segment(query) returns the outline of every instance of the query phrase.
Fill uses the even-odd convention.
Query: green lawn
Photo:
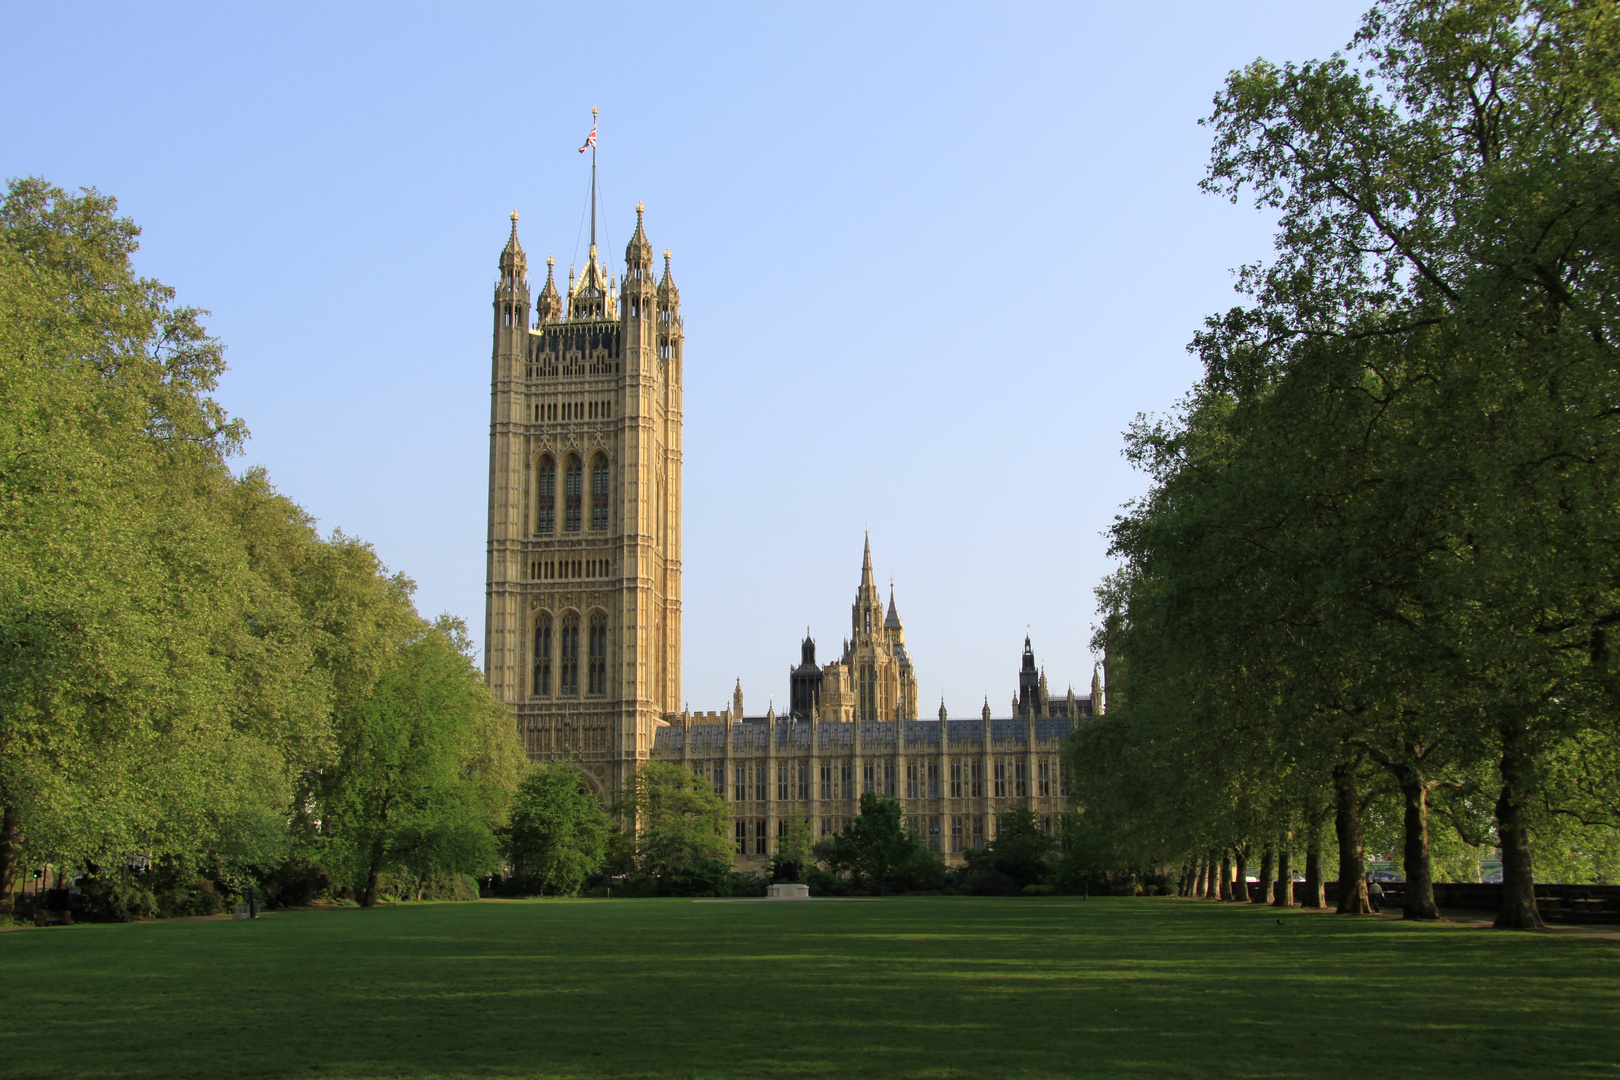
[[[1620,948],[1613,943],[1285,912],[1173,899],[924,898],[862,903],[698,903],[683,901],[490,902],[278,914],[260,920],[89,926],[0,934],[0,1077],[16,1077],[954,1077],[1340,1077],[1620,1077]]]

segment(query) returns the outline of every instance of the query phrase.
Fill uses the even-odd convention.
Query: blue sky
[[[145,231],[138,265],[210,312],[231,364],[218,396],[254,433],[240,466],[259,464],[323,526],[370,539],[388,565],[415,578],[423,613],[453,612],[482,632],[491,287],[514,205],[531,264],[580,262],[589,161],[575,152],[599,106],[604,246],[618,266],[641,199],[654,249],[672,248],[686,326],[684,693],[694,709],[720,709],[740,676],[751,713],[782,696],[807,624],[827,659],[846,635],[866,527],[881,580],[892,574],[926,706],[973,714],[985,693],[1001,713],[1013,692],[1026,622],[1055,689],[1088,686],[1095,585],[1110,570],[1103,531],[1144,482],[1120,457],[1121,433],[1137,413],[1168,410],[1198,374],[1184,347],[1204,316],[1233,304],[1231,269],[1270,252],[1269,220],[1196,191],[1210,137],[1197,124],[1228,71],[1262,56],[1275,62],[1323,57],[1346,44],[1367,1],[1306,3],[970,4],[164,5],[8,5],[0,171],[110,192]]]

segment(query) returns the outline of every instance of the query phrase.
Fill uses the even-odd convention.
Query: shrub
[[[261,882],[266,907],[279,908],[308,906],[321,894],[331,889],[333,883],[326,871],[307,859],[295,859],[283,864],[267,874]]]
[[[1029,896],[1052,896],[1056,894],[1056,887],[1049,884],[1028,884],[1022,890],[1022,895]]]
[[[480,892],[477,882],[467,875],[438,871],[432,871],[420,876],[406,871],[384,876],[379,883],[379,892],[397,900],[446,901],[470,901],[479,899]]]
[[[1013,896],[1019,893],[1019,886],[1010,876],[992,869],[975,878],[969,885],[969,894],[976,896]]]
[[[125,872],[114,871],[83,880],[79,896],[73,912],[76,918],[96,922],[128,922],[138,918],[154,918],[157,914],[157,907],[152,894],[146,885]]]
[[[204,916],[218,914],[224,907],[223,900],[212,882],[205,880],[197,880],[181,885],[174,885],[156,892],[154,898],[158,914],[162,917]]]
[[[749,873],[738,873],[734,872],[729,875],[729,888],[728,895],[734,897],[763,897],[767,895],[768,882],[761,876]]]
[[[818,866],[811,866],[806,871],[804,877],[805,883],[809,888],[812,896],[839,896],[848,895],[856,891],[855,882],[840,876]]]

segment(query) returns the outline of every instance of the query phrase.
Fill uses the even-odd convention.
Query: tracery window
[[[982,798],[984,794],[984,769],[982,760],[972,760],[971,767],[970,798]]]
[[[962,774],[963,770],[962,762],[953,760],[950,764],[950,797],[959,799],[963,794]]]
[[[561,696],[577,696],[579,692],[578,672],[580,637],[578,615],[571,613],[563,617],[560,636],[560,668],[559,689]]]
[[[888,798],[894,798],[896,793],[895,765],[891,762],[884,765],[884,796]]]
[[[605,614],[598,612],[591,615],[589,628],[588,649],[588,693],[594,696],[605,695],[607,690],[607,622]]]
[[[592,490],[591,527],[593,531],[605,531],[608,527],[609,468],[606,458],[599,456],[593,461],[592,472]]]
[[[875,670],[872,665],[862,665],[860,673],[860,719],[869,721],[877,719],[876,704],[876,679]]]
[[[906,799],[918,799],[918,764],[909,762],[906,767]]]
[[[542,614],[536,622],[533,649],[533,674],[532,695],[543,698],[551,696],[551,654],[552,622],[550,614]]]
[[[1027,763],[1023,761],[1016,761],[1015,766],[1015,797],[1021,798],[1027,796]]]
[[[551,534],[555,527],[556,479],[555,462],[548,455],[541,458],[538,468],[538,477],[536,499],[536,525],[535,530],[537,534]]]
[[[565,471],[564,506],[564,532],[577,532],[581,530],[581,516],[583,480],[581,461],[576,457],[569,457]]]
[[[994,763],[993,782],[993,797],[1001,798],[1007,795],[1006,773],[1005,762],[1001,759],[996,759]]]

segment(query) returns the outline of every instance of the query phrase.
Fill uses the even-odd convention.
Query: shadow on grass
[[[1620,1076],[1620,950],[1609,944],[1159,899],[1069,900],[936,898],[865,904],[702,905],[681,901],[479,903],[272,915],[258,922],[85,926],[0,937],[0,1074],[9,1077],[751,1077],[982,1077],[986,1076],[1323,1077],[1366,1071],[1392,1076]]]

